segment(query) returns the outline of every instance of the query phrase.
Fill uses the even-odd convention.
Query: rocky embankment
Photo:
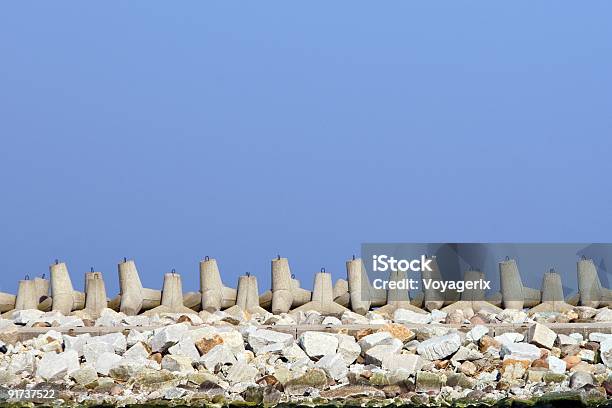
[[[370,312],[365,316],[346,311],[340,318],[320,315],[316,312],[263,316],[229,315],[221,311],[210,315],[177,314],[126,316],[106,308],[98,319],[27,310],[15,312],[10,319],[0,319],[0,387],[13,390],[45,387],[55,389],[61,404],[115,404],[120,405],[154,403],[208,404],[239,403],[274,405],[279,404],[314,403],[387,405],[398,404],[437,405],[479,403],[493,404],[508,398],[526,401],[573,392],[572,398],[591,403],[606,402],[612,391],[612,334],[592,332],[585,336],[579,333],[557,334],[545,325],[551,322],[612,322],[612,310],[577,307],[565,313],[542,313],[529,317],[522,311],[506,310],[498,314],[458,311],[448,314],[438,311],[423,315],[398,308],[391,317]],[[526,323],[532,325],[526,333],[509,332],[495,336],[488,325],[497,323]],[[326,325],[337,329],[330,332],[302,330],[297,339],[280,327],[299,325]],[[101,335],[65,333],[67,327],[115,327],[117,331]],[[43,333],[28,339],[22,338],[23,326],[43,328]],[[348,329],[345,325],[371,325],[358,329]],[[454,328],[450,324],[470,326],[462,329]]]

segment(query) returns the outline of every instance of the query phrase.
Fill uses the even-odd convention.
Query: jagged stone
[[[173,355],[179,355],[187,357],[194,361],[196,361],[200,358],[200,354],[193,341],[190,337],[185,337],[177,343],[169,348],[168,352]]]
[[[411,310],[403,309],[399,308],[394,311],[393,316],[393,320],[395,323],[408,324],[426,324],[431,322],[431,315],[428,313],[418,313]]]
[[[392,353],[382,358],[382,368],[386,369],[391,371],[400,369],[405,370],[411,375],[413,375],[420,370],[424,363],[423,359],[419,356],[414,354],[398,354]]]
[[[340,354],[335,353],[324,355],[315,365],[314,367],[322,369],[327,373],[327,375],[335,380],[339,380],[347,376],[348,370],[346,364],[344,360]]]
[[[314,332],[305,332],[300,335],[298,342],[309,357],[318,357],[336,353],[338,346],[338,339],[332,333]]]
[[[380,344],[370,348],[365,352],[365,360],[366,364],[371,364],[379,366],[382,366],[384,360],[391,358],[399,353],[401,349],[403,344],[398,339],[392,338],[392,342],[389,344]]]
[[[466,338],[468,341],[477,342],[485,335],[488,334],[489,330],[486,326],[480,325],[476,325],[467,333]]]
[[[170,354],[163,357],[161,364],[161,368],[172,372],[178,372],[184,374],[191,373],[195,371],[192,365],[192,359],[186,356],[180,355],[172,355]]]
[[[173,345],[179,342],[182,338],[189,330],[188,324],[183,323],[166,326],[155,330],[151,339],[150,344],[153,352],[163,352]]]
[[[358,343],[361,348],[362,353],[366,353],[370,348],[380,345],[384,345],[393,344],[395,339],[388,331],[386,331],[369,334],[359,339]]]
[[[92,367],[83,367],[74,371],[69,375],[73,378],[76,383],[83,386],[87,386],[93,384],[97,381],[98,377],[96,370]]]
[[[338,346],[337,351],[342,357],[344,361],[347,366],[354,363],[361,353],[361,348],[353,336],[346,335],[342,334],[337,334],[338,342]]]
[[[234,355],[228,347],[222,344],[216,346],[207,353],[201,357],[199,361],[204,367],[210,371],[214,371],[217,366],[232,364],[236,363],[236,359]]]
[[[258,373],[257,368],[244,362],[237,362],[228,370],[227,379],[230,383],[247,382],[254,382],[255,378]]]
[[[533,361],[540,358],[541,354],[539,348],[534,345],[525,343],[513,343],[502,345],[500,355],[503,359],[510,358],[520,360],[524,360]]]
[[[529,328],[528,335],[528,342],[550,349],[554,346],[557,335],[553,330],[542,324],[537,323]]]
[[[100,354],[94,364],[94,367],[98,373],[104,375],[108,375],[111,369],[116,366],[122,361],[122,357],[118,355],[113,352],[105,352]]]
[[[289,346],[294,340],[292,335],[286,333],[276,332],[271,330],[263,329],[259,329],[255,331],[248,334],[248,341],[249,345],[253,350],[256,354],[263,348],[272,344],[278,344],[283,346],[282,348]]]
[[[436,393],[440,392],[443,383],[442,379],[439,374],[421,371],[416,374],[416,392]]]
[[[37,366],[36,374],[44,379],[48,381],[57,380],[79,369],[78,354],[75,350],[69,350],[61,353],[49,352],[44,353]]]
[[[421,343],[417,348],[417,353],[428,360],[435,360],[442,359],[456,352],[459,348],[461,344],[461,337],[456,333],[452,333],[444,336],[432,338]]]

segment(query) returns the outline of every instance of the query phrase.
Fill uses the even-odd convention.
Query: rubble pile
[[[65,316],[57,312],[43,312],[32,309],[15,311],[10,319],[0,319],[0,386],[7,388],[55,387],[64,403],[85,403],[126,405],[178,400],[183,404],[235,402],[270,405],[282,403],[369,401],[391,401],[431,405],[438,405],[461,401],[473,403],[493,403],[508,398],[527,400],[570,391],[590,401],[605,400],[612,392],[612,334],[598,332],[558,334],[546,324],[588,321],[612,324],[612,310],[578,306],[562,313],[544,312],[529,316],[521,310],[505,310],[496,314],[483,311],[475,313],[461,309],[448,313],[437,310],[422,315],[399,307],[389,314],[370,311],[364,316],[348,311],[336,317],[310,311],[279,315],[217,312],[211,313],[171,313],[131,316],[105,308],[97,319],[88,318],[85,314]],[[524,333],[513,331],[498,334],[491,328],[500,323],[524,324],[528,326]],[[37,328],[42,333],[27,339],[20,337],[24,327]],[[91,328],[91,333],[78,333],[77,328]]]

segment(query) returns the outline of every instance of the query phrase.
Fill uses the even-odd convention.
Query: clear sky
[[[198,289],[198,261],[206,255],[217,258],[226,283],[235,286],[238,276],[248,271],[260,278],[260,292],[269,287],[270,259],[278,253],[289,258],[293,271],[310,288],[313,274],[323,266],[337,278],[345,276],[344,262],[366,242],[526,241],[547,242],[612,242],[612,3],[608,1],[460,1],[167,2],[39,2],[17,1],[0,5],[0,291],[15,291],[17,278],[43,274],[55,257],[67,262],[76,287],[82,290],[83,274],[92,266],[105,274],[109,296],[117,292],[117,262],[124,256],[135,259],[146,286],[160,288],[162,274],[174,268],[183,275],[185,290]]]

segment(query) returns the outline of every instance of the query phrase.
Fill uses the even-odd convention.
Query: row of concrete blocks
[[[143,288],[134,260],[124,259],[118,266],[120,294],[108,300],[101,272],[92,271],[85,274],[85,292],[74,291],[66,264],[57,261],[50,266],[50,281],[44,278],[20,280],[17,296],[0,292],[0,311],[6,313],[24,309],[55,310],[67,315],[75,311],[83,310],[92,317],[97,317],[103,308],[111,308],[129,315],[163,313],[192,313],[199,310],[211,313],[220,310],[262,313],[267,310],[275,314],[299,311],[316,310],[324,314],[339,315],[349,309],[363,315],[373,308],[392,314],[396,308],[408,309],[418,313],[425,313],[424,309],[450,311],[458,309],[486,310],[496,313],[502,308],[516,309],[531,308],[530,312],[547,311],[564,311],[578,304],[593,307],[612,305],[612,291],[601,286],[593,260],[583,259],[577,262],[579,292],[569,299],[564,298],[560,274],[553,271],[544,273],[541,291],[524,286],[515,260],[507,259],[499,263],[501,292],[485,300],[484,290],[468,289],[461,293],[454,291],[441,293],[432,289],[426,290],[411,298],[407,290],[375,289],[369,282],[362,261],[354,258],[346,262],[347,279],[339,279],[334,286],[330,274],[323,270],[315,275],[313,292],[300,288],[300,282],[291,275],[288,260],[279,256],[271,261],[272,277],[271,290],[259,295],[256,277],[247,274],[239,278],[236,290],[223,284],[216,260],[206,257],[200,264],[200,291],[183,294],[180,274],[173,272],[164,274],[163,290]],[[435,257],[431,257],[432,272],[422,272],[422,279],[442,280]],[[485,277],[481,271],[470,270],[465,273],[464,280],[477,282]],[[399,281],[408,277],[400,271],[391,273],[389,280]]]

